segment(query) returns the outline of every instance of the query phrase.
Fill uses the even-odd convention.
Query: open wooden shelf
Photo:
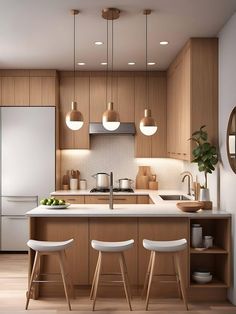
[[[220,279],[214,278],[213,277],[212,281],[206,284],[200,284],[193,281],[190,282],[190,287],[193,288],[227,288],[228,286],[225,282],[218,280]]]
[[[206,249],[201,250],[194,248],[190,248],[190,254],[227,254],[228,252],[228,251],[220,247],[216,246],[214,246],[214,247]]]

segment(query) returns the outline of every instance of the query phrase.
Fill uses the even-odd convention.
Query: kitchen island
[[[135,247],[125,253],[133,294],[138,295],[143,284],[150,253],[145,250],[142,245],[143,239],[162,240],[169,240],[186,238],[188,242],[188,248],[182,255],[182,261],[184,265],[186,286],[190,300],[223,300],[227,298],[227,289],[230,285],[230,265],[231,253],[230,249],[231,217],[229,213],[215,209],[211,211],[200,211],[196,213],[185,213],[176,208],[176,202],[170,201],[160,201],[156,200],[154,204],[115,204],[113,210],[109,209],[107,204],[73,204],[67,209],[62,210],[46,209],[40,206],[28,212],[30,227],[30,239],[58,241],[74,238],[76,243],[68,250],[68,260],[74,284],[80,292],[91,284],[97,259],[97,253],[91,247],[90,243],[92,239],[108,241],[120,241],[130,239],[135,239]],[[158,297],[178,297],[178,292],[176,282],[165,283],[161,280],[174,275],[173,261],[167,256],[163,255],[158,261],[159,284],[153,284],[152,293]],[[214,247],[206,250],[198,250],[191,247],[191,227],[192,223],[200,223],[203,228],[203,235],[212,235],[214,239]],[[194,283],[191,278],[191,273],[195,270],[204,268],[212,272],[213,276],[212,282],[202,285]],[[63,294],[62,287],[56,286],[42,285],[39,289],[39,295],[54,295]],[[52,257],[46,257],[41,266],[45,272],[58,272],[57,266]],[[108,256],[104,263],[107,272],[116,272],[120,269],[113,256]],[[101,294],[113,293],[117,295],[124,292],[119,287],[113,289],[105,287],[101,289]],[[34,252],[30,251],[30,270],[32,266]]]

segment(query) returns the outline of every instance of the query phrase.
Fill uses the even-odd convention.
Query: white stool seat
[[[143,246],[148,250],[160,252],[176,252],[184,250],[187,246],[187,241],[186,239],[182,239],[170,241],[155,241],[144,239],[143,242]]]
[[[129,239],[131,240],[116,242],[107,242],[95,240],[92,240],[91,243],[92,247],[96,250],[103,252],[121,252],[129,249],[133,247],[134,241],[133,239]]]
[[[45,241],[29,240],[27,243],[28,246],[32,249],[36,251],[43,252],[51,252],[64,250],[69,247],[70,247],[74,240],[75,239],[69,239],[71,240],[56,242],[58,241]]]

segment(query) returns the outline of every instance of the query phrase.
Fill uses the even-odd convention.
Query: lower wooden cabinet
[[[56,195],[55,198],[64,200],[68,203],[75,204],[83,204],[85,203],[84,198],[85,198],[84,196],[80,196],[76,195],[76,196],[71,195],[71,196],[60,195]]]
[[[108,204],[109,202],[109,195],[99,195],[97,196],[85,196],[85,203],[88,204]],[[113,195],[113,200],[115,204],[136,204],[136,196],[132,195],[133,196],[119,195]]]
[[[142,239],[158,240],[162,241],[186,238],[188,243],[188,249],[182,253],[182,264],[184,271],[185,282],[188,294],[190,300],[223,300],[227,298],[227,288],[230,287],[231,268],[230,264],[231,258],[231,218],[227,217],[205,218],[196,219],[180,217],[153,217],[147,218],[143,217],[96,217],[87,218],[76,217],[70,218],[30,217],[30,238],[52,241],[59,241],[74,238],[74,245],[67,250],[70,271],[75,285],[90,285],[93,278],[98,252],[91,248],[91,240],[95,239],[103,241],[120,241],[134,239],[135,243],[133,248],[125,252],[125,256],[133,294],[140,295],[149,260],[150,252],[143,248]],[[162,279],[173,280],[174,270],[173,261],[167,254],[157,254],[155,273],[159,274],[153,284],[151,294],[156,297],[178,297],[177,285],[173,282],[163,283]],[[201,251],[191,248],[191,227],[192,223],[200,223],[203,228],[203,235],[212,235],[214,239],[214,247]],[[192,272],[200,268],[208,269],[213,275],[213,280],[207,284],[201,285],[192,282],[191,277]],[[103,272],[119,272],[118,263],[115,256],[110,254],[104,257]],[[50,286],[42,285],[39,289],[40,294],[50,296],[59,294],[64,295],[63,287],[54,285]],[[42,264],[42,271],[58,272],[58,267],[52,256],[45,258]],[[113,287],[108,289],[103,288],[99,291],[104,295],[112,292],[116,295],[120,292]],[[33,258],[33,251],[30,250],[30,269],[32,268]]]

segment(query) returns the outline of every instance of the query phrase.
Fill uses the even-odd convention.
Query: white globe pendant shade
[[[149,109],[145,109],[144,114],[144,118],[141,119],[139,127],[140,127],[140,131],[145,135],[148,136],[150,136],[154,135],[157,131],[157,126],[155,121],[151,116],[151,110]]]
[[[67,127],[71,129],[72,130],[78,130],[82,127],[84,122],[83,121],[83,116],[80,111],[77,110],[77,104],[76,102],[72,102],[72,109],[71,111],[67,113],[66,118],[66,123]]]
[[[109,131],[114,131],[119,128],[120,124],[119,114],[113,108],[113,103],[109,101],[107,109],[103,114],[102,119],[102,123],[104,128]]]

